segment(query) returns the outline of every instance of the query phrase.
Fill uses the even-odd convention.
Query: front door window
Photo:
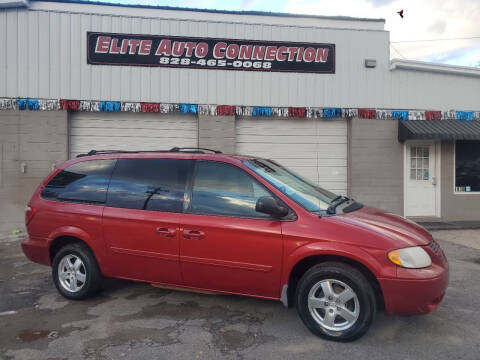
[[[410,153],[410,180],[429,180],[430,175],[429,170],[429,146],[412,146]]]

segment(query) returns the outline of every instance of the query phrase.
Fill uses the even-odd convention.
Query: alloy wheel
[[[67,291],[73,293],[79,292],[84,286],[86,282],[86,269],[85,265],[81,259],[77,256],[72,254],[68,254],[61,259],[58,266],[58,272],[59,282],[62,287]]]
[[[334,279],[324,279],[315,284],[311,289],[308,296],[308,306],[310,313],[315,321],[322,327],[331,331],[341,331],[346,330],[352,327],[358,319],[360,312],[360,307],[357,295],[351,287],[344,282]]]

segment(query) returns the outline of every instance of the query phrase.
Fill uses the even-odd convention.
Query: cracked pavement
[[[480,296],[480,230],[434,231],[449,260],[451,268],[450,284],[445,299],[438,309],[429,315],[405,317],[378,315],[370,331],[362,338],[353,343],[344,344],[326,341],[314,336],[305,328],[294,309],[286,309],[278,302],[236,296],[199,294],[158,288],[145,284],[107,278],[102,292],[94,298],[82,301],[69,301],[58,294],[50,278],[50,268],[30,262],[21,252],[18,240],[0,240],[0,358],[7,360],[67,359],[71,360],[144,359],[299,359],[327,358],[332,359],[478,359],[480,351]]]

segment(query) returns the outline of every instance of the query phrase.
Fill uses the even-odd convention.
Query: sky
[[[106,2],[186,7],[225,10],[250,10],[304,14],[325,15],[335,15],[370,18],[382,18],[386,20],[385,29],[390,32],[391,48],[391,58],[401,58],[465,66],[475,66],[480,67],[480,0],[162,0],[99,0]],[[476,39],[418,42],[419,40],[471,38],[476,36]],[[403,20],[396,12],[404,9]]]

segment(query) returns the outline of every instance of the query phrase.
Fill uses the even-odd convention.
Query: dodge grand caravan
[[[206,149],[173,149],[166,152],[93,151],[66,162],[53,171],[36,190],[26,209],[26,224],[29,237],[22,242],[23,253],[32,261],[52,266],[53,281],[61,294],[70,299],[82,299],[100,290],[103,277],[111,277],[283,301],[284,306],[295,306],[301,319],[312,332],[322,337],[339,341],[351,341],[363,335],[372,323],[377,309],[383,309],[389,314],[422,314],[434,310],[442,300],[448,283],[448,263],[442,250],[430,234],[418,225],[399,216],[366,206],[344,196],[338,196],[313,184],[274,161],[250,156],[226,155]]]

